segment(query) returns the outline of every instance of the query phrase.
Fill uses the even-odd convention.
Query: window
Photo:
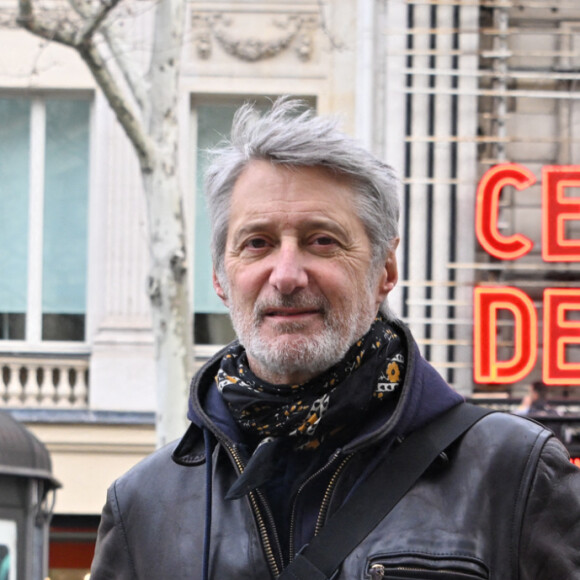
[[[87,248],[87,230],[90,102],[82,99],[0,97],[0,340],[53,341],[84,341],[85,335]]]
[[[241,102],[236,103],[200,104],[196,107],[197,129],[196,166],[195,245],[194,276],[194,342],[200,344],[226,344],[234,338],[234,334],[227,309],[215,293],[212,282],[212,265],[210,249],[210,225],[204,197],[204,178],[208,163],[207,150],[229,135],[234,114]]]

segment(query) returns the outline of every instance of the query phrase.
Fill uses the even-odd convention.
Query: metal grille
[[[535,301],[541,321],[541,298],[544,287],[580,286],[579,264],[545,264],[541,258],[541,167],[545,165],[580,164],[580,2],[559,0],[453,1],[449,0],[408,0],[403,4],[406,12],[405,85],[406,98],[404,218],[402,248],[403,277],[402,315],[415,333],[424,354],[452,384],[467,394],[476,387],[472,383],[472,291],[474,284],[509,285],[523,289]],[[474,206],[477,183],[488,167],[508,161],[523,164],[536,175],[538,183],[523,191],[502,193],[499,229],[506,235],[520,231],[534,241],[533,251],[521,260],[506,262],[495,261],[477,245],[474,233]],[[506,359],[513,346],[513,324],[501,325],[498,338]],[[580,239],[580,223],[569,222],[567,238]],[[541,377],[540,363],[525,382]],[[572,360],[580,360],[580,352],[567,353]],[[511,394],[518,395],[518,385],[511,387]]]

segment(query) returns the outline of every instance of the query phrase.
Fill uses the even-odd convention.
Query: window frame
[[[28,240],[27,290],[25,329],[24,339],[10,339],[0,340],[0,353],[55,353],[87,354],[89,350],[89,338],[91,334],[90,295],[90,262],[92,239],[91,230],[93,197],[95,138],[95,96],[92,90],[51,90],[31,91],[7,90],[1,89],[0,98],[22,98],[30,101],[30,148],[29,171]],[[88,101],[89,113],[88,125],[89,139],[88,148],[89,152],[87,176],[87,248],[85,264],[86,272],[84,339],[80,341],[42,340],[42,292],[43,270],[45,172],[46,126],[46,102],[51,99],[74,100]]]

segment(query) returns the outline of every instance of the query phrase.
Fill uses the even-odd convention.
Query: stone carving
[[[192,21],[194,34],[194,40],[198,55],[201,59],[210,59],[212,52],[212,43],[214,39],[229,54],[235,57],[248,62],[254,62],[274,57],[292,46],[298,58],[303,61],[307,61],[311,58],[313,49],[313,31],[318,23],[315,15],[290,14],[282,18],[271,18],[271,28],[279,30],[280,34],[273,38],[244,37],[238,31],[243,29],[242,25],[237,25],[232,18],[220,13],[203,14],[199,13],[193,15]]]

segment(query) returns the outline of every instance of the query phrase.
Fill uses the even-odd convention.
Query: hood
[[[379,417],[343,449],[344,452],[352,452],[387,438],[403,437],[424,425],[442,413],[463,401],[463,397],[451,388],[438,373],[422,356],[408,328],[401,321],[389,321],[400,334],[405,346],[407,364],[405,378],[398,403],[393,413],[387,420]],[[195,430],[208,429],[219,440],[230,445],[234,445],[242,440],[241,434],[217,389],[215,379],[222,357],[228,347],[225,347],[203,366],[193,379],[191,385],[188,417],[193,423],[185,438],[193,436]],[[176,454],[185,452],[192,447],[183,440],[176,450]]]

